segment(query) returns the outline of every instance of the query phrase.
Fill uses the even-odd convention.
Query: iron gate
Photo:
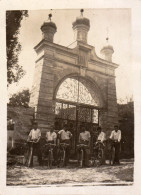
[[[59,130],[63,128],[64,124],[68,124],[68,128],[71,132],[73,136],[72,141],[72,153],[75,153],[76,149],[76,145],[78,142],[79,135],[80,131],[80,126],[85,124],[86,130],[90,131],[91,135],[91,151],[93,147],[93,142],[95,142],[97,132],[96,131],[97,127],[99,124],[99,109],[95,107],[90,105],[80,104],[64,101],[58,101],[56,102],[55,111],[55,130]]]

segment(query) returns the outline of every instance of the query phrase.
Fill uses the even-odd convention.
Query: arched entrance
[[[86,129],[90,131],[91,135],[91,149],[93,148],[92,145],[96,138],[96,130],[99,124],[99,118],[100,110],[102,105],[102,101],[99,96],[98,92],[95,91],[94,84],[87,80],[82,77],[74,76],[73,77],[65,78],[59,85],[56,90],[55,97],[55,129],[58,130],[62,129],[64,124],[68,124],[69,129],[73,135],[72,144],[72,153],[75,153],[76,149],[76,144],[78,143],[78,139],[80,131],[80,126],[82,125],[86,127]]]

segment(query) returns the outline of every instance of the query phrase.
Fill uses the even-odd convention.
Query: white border
[[[0,70],[0,132],[0,194],[20,195],[25,194],[39,194],[77,194],[97,194],[108,194],[106,195],[115,194],[131,194],[135,193],[139,195],[141,194],[141,187],[140,182],[141,170],[140,165],[141,167],[140,159],[141,161],[141,149],[140,145],[141,135],[141,102],[141,52],[141,41],[140,37],[141,33],[141,0],[105,0],[67,0],[4,0],[0,0],[0,63],[1,61]],[[7,97],[6,82],[6,58],[5,27],[5,10],[14,10],[25,9],[29,10],[50,9],[67,9],[65,8],[71,9],[82,8],[86,9],[87,8],[131,8],[132,12],[132,46],[133,62],[132,60],[133,67],[134,89],[135,111],[135,155],[136,159],[135,164],[135,183],[131,186],[99,186],[69,187],[49,187],[27,188],[16,186],[18,187],[7,187],[6,184],[6,127],[6,101]]]

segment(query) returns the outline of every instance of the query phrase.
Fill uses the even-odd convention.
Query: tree
[[[26,72],[22,69],[24,68],[18,64],[18,57],[21,50],[21,44],[19,43],[18,36],[20,31],[19,31],[21,26],[21,22],[23,18],[28,16],[28,12],[26,10],[23,10],[19,11],[7,11],[6,14],[6,41],[7,59],[7,79],[8,85],[19,81],[19,79],[23,77],[25,73]]]
[[[13,94],[11,98],[10,97],[8,105],[13,106],[20,106],[29,107],[28,103],[29,105],[30,95],[29,89],[24,89],[24,90],[16,94]]]
[[[122,120],[128,120],[126,119],[134,121],[134,103],[135,102],[131,101],[126,104],[118,104],[118,112],[119,116],[121,119]]]
[[[130,101],[125,104],[118,104],[118,110],[119,120],[120,128],[122,131],[122,143],[125,143],[123,144],[122,145],[122,154],[124,158],[131,157],[135,156],[134,155],[134,104],[133,100],[131,101]]]

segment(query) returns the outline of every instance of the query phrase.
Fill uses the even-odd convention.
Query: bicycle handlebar
[[[44,145],[48,146],[55,146],[57,145],[50,143],[48,143]]]
[[[69,146],[71,144],[64,143],[60,143],[61,146]]]
[[[103,141],[102,143],[99,139],[96,143],[95,141],[95,145],[98,144],[102,144],[103,146]]]
[[[29,143],[37,143],[37,141],[36,141],[30,140],[32,141],[26,141]]]
[[[112,140],[113,143],[117,143],[119,141],[115,140]]]
[[[85,147],[89,145],[83,144],[78,144],[77,147]]]
[[[112,142],[118,142],[118,140],[114,140],[110,138],[106,139],[109,140]]]

